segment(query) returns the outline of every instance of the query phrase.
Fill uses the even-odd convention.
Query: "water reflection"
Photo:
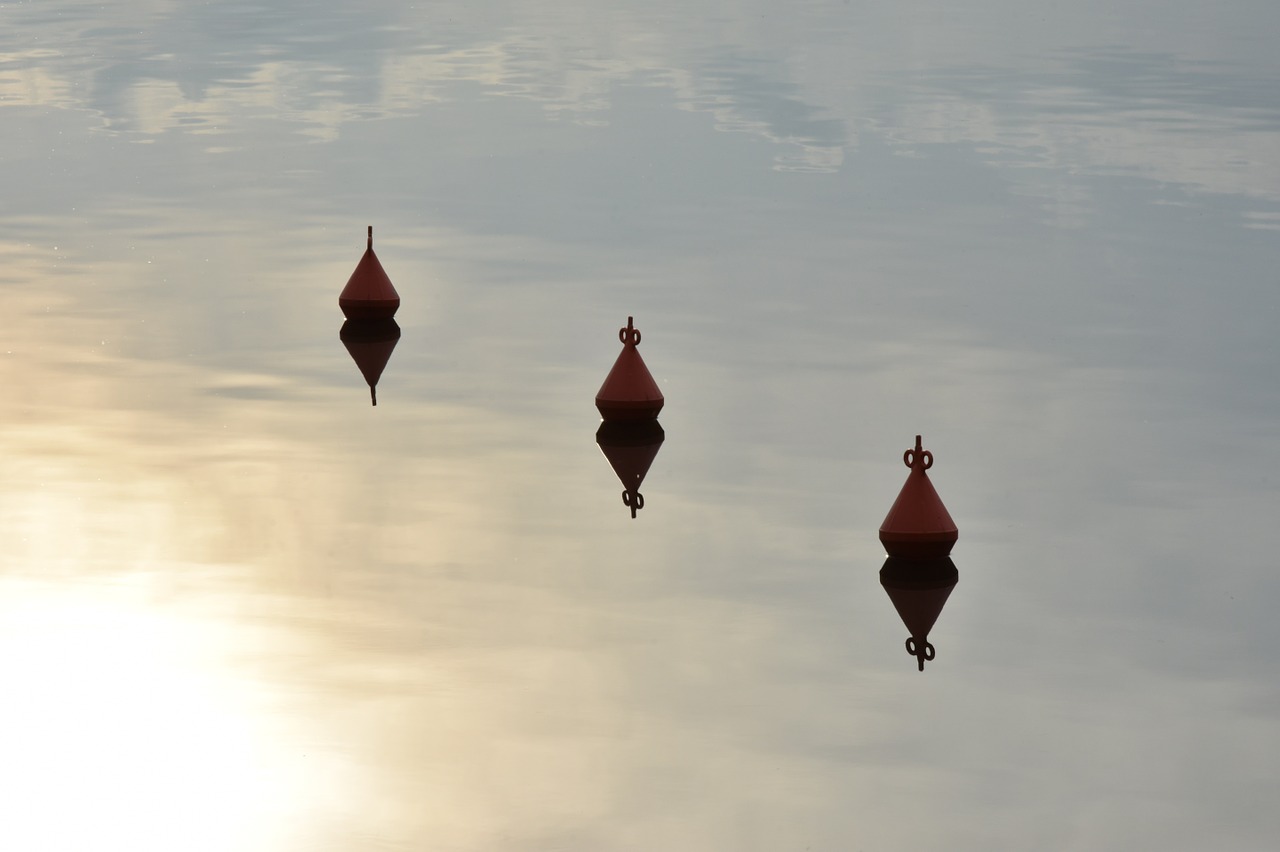
[[[923,671],[925,662],[935,659],[935,648],[927,639],[958,579],[958,570],[949,557],[918,560],[889,556],[880,570],[880,581],[910,634],[905,643],[906,651],[917,659],[919,671]]]
[[[639,489],[665,438],[664,428],[655,420],[631,423],[603,421],[596,433],[596,442],[623,485],[622,503],[630,509],[633,520],[644,506],[644,499]]]
[[[284,852],[369,848],[739,851],[743,849],[1272,848],[1280,817],[1256,805],[1274,785],[1279,673],[1273,523],[1280,455],[1274,324],[1280,196],[1280,67],[1268,45],[1280,4],[1243,0],[1157,17],[1146,3],[912,5],[671,4],[227,3],[6,3],[0,35],[0,111],[5,120],[0,284],[6,292],[0,581],[1,849]],[[404,235],[377,248],[414,315],[384,411],[369,419],[352,365],[332,345],[333,309],[367,219]],[[933,481],[982,557],[955,604],[943,562],[887,565],[880,579],[905,628],[869,585],[876,530],[903,482],[897,457],[917,430],[935,434]],[[632,512],[658,498],[646,525],[617,525],[617,482],[589,453],[587,393],[602,380],[629,308],[649,335],[644,356],[673,400],[676,445],[596,434]],[[351,323],[340,337],[373,389],[397,341]],[[913,662],[944,658],[923,702],[898,649],[906,637]],[[656,495],[639,453],[665,453]],[[869,649],[848,631],[881,620]],[[809,165],[830,175],[769,171]]]
[[[340,339],[364,377],[370,389],[371,404],[377,406],[376,386],[401,336],[401,329],[393,318],[375,318],[371,319],[347,319],[340,329]]]

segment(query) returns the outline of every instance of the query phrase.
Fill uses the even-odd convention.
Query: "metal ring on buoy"
[[[915,637],[909,637],[905,643],[906,650],[913,656],[929,661],[933,661],[936,655],[934,646],[930,642],[917,643]]]
[[[922,464],[922,469],[927,470],[932,467],[933,461],[933,456],[931,452],[927,450],[923,450],[918,454]],[[917,455],[917,450],[913,449],[904,450],[903,458],[904,464],[910,468],[914,468]]]

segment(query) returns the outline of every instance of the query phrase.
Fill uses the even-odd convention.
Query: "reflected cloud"
[[[463,100],[462,87],[482,86],[486,94],[537,102],[553,118],[565,117],[584,126],[607,125],[616,87],[637,85],[670,87],[682,108],[713,115],[718,129],[757,135],[783,147],[774,162],[778,169],[832,171],[842,164],[848,135],[845,118],[808,98],[781,62],[750,46],[715,45],[708,60],[705,41],[673,39],[643,18],[620,11],[587,21],[575,16],[524,21],[522,26],[471,31],[423,18],[411,7],[385,3],[376,7],[279,7],[176,4],[170,7],[122,10],[129,23],[105,28],[81,13],[20,19],[42,42],[68,46],[57,51],[0,44],[0,103],[94,110],[108,130],[149,137],[167,131],[224,135],[242,131],[248,123],[281,119],[301,125],[300,133],[332,141],[346,123],[418,113],[427,104]]]
[[[1255,71],[1171,54],[1102,47],[1049,53],[1032,68],[910,62],[887,43],[857,53],[841,39],[821,39],[800,64],[790,52],[801,35],[753,29],[715,40],[660,31],[650,19],[623,11],[586,14],[558,8],[535,15],[509,8],[506,28],[438,20],[408,5],[389,3],[360,8],[292,3],[277,7],[212,4],[126,5],[110,28],[66,3],[58,14],[22,10],[11,29],[32,33],[37,44],[58,44],[58,51],[0,35],[0,103],[94,110],[109,129],[151,137],[166,130],[225,135],[265,120],[286,120],[303,134],[330,141],[348,123],[414,114],[432,103],[471,100],[478,84],[485,95],[536,101],[550,116],[588,125],[607,124],[619,86],[669,87],[681,108],[713,115],[717,129],[763,137],[778,146],[775,169],[835,172],[844,165],[860,133],[877,132],[908,156],[929,144],[966,144],[998,166],[1050,168],[1062,173],[1126,174],[1211,191],[1280,202],[1280,86]],[[1092,202],[1077,189],[1023,174],[1023,190],[1049,199],[1049,212],[1066,223],[1090,216]],[[848,26],[847,16],[834,13],[810,26]],[[832,80],[860,81],[856,90]]]
[[[1174,55],[1097,48],[1056,54],[1054,67],[1016,74],[999,67],[946,67],[901,80],[917,94],[893,110],[885,132],[900,146],[965,143],[1001,167],[1130,176],[1185,186],[1197,190],[1280,202],[1280,104],[1275,83],[1222,63],[1187,60]],[[1034,175],[1024,171],[1017,176],[1035,194],[1057,199],[1064,188],[1037,184]],[[1075,219],[1091,211],[1077,184],[1064,199]]]
[[[786,171],[836,171],[843,164],[846,150],[853,147],[847,120],[831,116],[830,110],[807,103],[798,85],[787,80],[786,70],[769,60],[731,57],[691,69],[673,77],[682,108],[713,114],[717,129],[760,136],[785,148],[775,158],[775,168]]]

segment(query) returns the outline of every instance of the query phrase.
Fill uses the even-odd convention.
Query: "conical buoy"
[[[340,339],[360,370],[370,388],[372,406],[377,406],[376,386],[401,336],[401,329],[393,318],[376,319],[347,319],[340,330]]]
[[[341,293],[339,299],[340,308],[348,319],[376,319],[393,317],[400,306],[400,298],[375,253],[372,244],[372,226],[369,225],[366,250]]]
[[[618,422],[639,421],[655,419],[665,403],[663,396],[636,348],[641,339],[640,331],[633,326],[633,318],[628,316],[628,326],[619,330],[619,338],[624,346],[596,396],[595,403],[604,420]]]
[[[597,444],[625,488],[622,497],[623,504],[629,508],[633,519],[638,511],[644,507],[644,499],[639,489],[665,438],[665,432],[656,420],[634,422],[603,422],[596,433]]]
[[[914,559],[906,560],[891,555],[880,569],[880,581],[911,636],[906,641],[906,651],[917,658],[919,670],[923,671],[925,662],[935,659],[935,647],[928,642],[928,635],[936,622],[952,590],[958,582],[958,571],[949,557],[921,560]]]
[[[890,556],[913,559],[945,557],[949,554],[958,537],[957,527],[937,494],[926,473],[933,463],[932,453],[922,449],[921,436],[917,435],[915,447],[904,452],[903,460],[911,471],[897,498],[884,520],[879,531],[879,538]]]

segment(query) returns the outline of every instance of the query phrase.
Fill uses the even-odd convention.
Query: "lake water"
[[[655,850],[1266,850],[1280,837],[1280,565],[1280,342],[1280,5],[1273,2],[711,2],[245,3],[44,1],[0,4],[0,379],[0,848],[17,852]],[[903,644],[911,634],[881,583],[878,529],[907,474],[900,459],[919,433],[936,460],[929,475],[960,530],[952,557],[960,578],[927,638],[937,653],[922,672]],[[667,400],[636,517],[600,445],[594,399],[629,315],[644,334],[640,350]],[[373,225],[377,255],[401,295],[400,337],[377,385],[377,404],[342,340],[337,300]]]

